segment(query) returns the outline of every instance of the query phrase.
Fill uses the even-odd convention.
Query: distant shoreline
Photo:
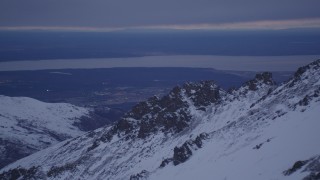
[[[203,55],[176,55],[174,56],[149,56],[141,57],[119,58],[99,58],[77,59],[64,59],[46,60],[16,61],[0,62],[0,71],[10,71],[33,70],[42,70],[74,69],[90,69],[103,68],[132,67],[177,67],[200,68],[213,68],[219,70],[255,71],[292,71],[301,66],[320,58],[320,55],[304,55],[282,56],[225,56]]]

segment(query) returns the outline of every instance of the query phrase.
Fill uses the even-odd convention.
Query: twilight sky
[[[40,29],[63,30],[100,30],[105,31],[109,30],[126,29],[154,28],[175,29],[248,29],[252,28],[259,29],[276,29],[305,27],[309,28],[316,27],[320,27],[320,0],[0,0],[0,29]]]

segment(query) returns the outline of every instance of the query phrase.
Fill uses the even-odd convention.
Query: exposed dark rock
[[[255,79],[259,81],[261,81],[266,84],[272,85],[276,84],[275,83],[272,78],[272,73],[268,72],[262,72],[264,73],[256,74]]]
[[[207,106],[213,103],[217,102],[221,99],[220,94],[220,88],[213,82],[215,81],[202,81],[199,83],[186,83],[183,87],[187,96],[194,102],[194,104],[196,107]]]
[[[50,177],[55,177],[62,173],[62,172],[67,171],[72,171],[76,168],[76,164],[72,163],[67,163],[69,164],[66,164],[62,166],[54,166],[47,172],[47,176]]]
[[[173,163],[175,165],[177,165],[184,162],[189,159],[189,158],[192,154],[192,149],[195,150],[202,147],[203,143],[202,140],[206,139],[207,138],[207,134],[203,133],[198,136],[197,136],[195,140],[190,140],[186,142],[180,147],[176,147],[174,148]]]
[[[126,119],[124,119],[120,120],[116,125],[115,128],[120,131],[123,132],[127,133],[126,134],[130,133],[130,132],[133,128],[132,124]]]
[[[150,112],[151,109],[150,108],[147,103],[148,102],[141,102],[139,103],[135,106],[132,108],[131,112],[130,112],[124,116],[126,117],[130,117],[136,119],[141,119],[143,116],[144,115]]]
[[[200,110],[205,112],[206,110],[206,108],[204,107],[199,107],[201,108],[197,108],[197,110]]]
[[[310,174],[303,178],[303,180],[320,180],[320,172],[314,173],[315,172],[311,172]]]
[[[295,108],[299,105],[300,106],[308,106],[310,102],[313,98],[316,98],[314,94],[310,96],[308,95],[307,95],[297,103],[294,105],[294,109]],[[316,95],[316,92],[315,93]]]
[[[203,139],[204,140],[209,136],[205,133],[201,133],[200,135],[196,137],[196,138],[193,142],[196,144],[198,148],[202,148],[203,143]]]
[[[307,70],[311,68],[318,69],[320,68],[320,59],[317,60],[305,66],[298,68],[298,69],[294,74],[294,76],[292,81],[289,85],[289,87],[291,87],[295,85],[297,81],[298,82],[301,78],[301,77]]]
[[[237,88],[236,87],[232,87],[228,89],[227,88],[227,93],[231,94],[237,90]]]
[[[309,104],[309,100],[311,99],[308,95],[306,96],[301,100],[297,103],[301,106],[307,106]]]
[[[254,147],[252,148],[257,150],[260,149],[265,143],[269,143],[270,142],[272,138],[271,138],[267,139],[267,140],[263,142],[258,144]]]
[[[299,161],[295,162],[293,166],[289,169],[283,172],[284,175],[288,176],[300,169],[309,161],[307,160],[305,161]]]
[[[138,138],[144,138],[152,132],[155,131],[155,126],[154,121],[142,121],[140,125],[140,128],[138,134]]]
[[[260,149],[263,144],[264,143],[261,143],[257,145],[252,149],[258,149],[256,150]]]
[[[0,179],[3,180],[15,180],[19,179],[28,180],[42,179],[44,178],[41,174],[37,173],[38,167],[37,167],[34,166],[29,169],[22,168],[20,167],[6,171],[0,174]]]
[[[165,159],[161,162],[160,167],[161,168],[165,167],[165,166],[173,161],[173,158],[168,158],[166,159]]]
[[[88,152],[96,148],[100,145],[99,141],[94,141],[92,145],[93,146],[91,146],[87,149],[87,153]]]
[[[303,171],[304,172],[309,172],[311,173],[302,180],[320,180],[320,156],[316,156],[318,157],[311,158]]]
[[[173,163],[175,165],[177,165],[186,161],[192,154],[192,152],[189,146],[188,147],[188,143],[184,143],[181,147],[176,147],[174,148]]]
[[[217,102],[221,99],[219,92],[220,88],[211,81],[205,81],[198,83],[187,83],[181,87],[176,87],[167,95],[160,99],[155,97],[151,98],[146,102],[140,103],[132,109],[134,110],[130,112],[124,117],[136,119],[140,121],[139,125],[138,138],[145,138],[150,134],[160,130],[164,132],[171,132],[176,133],[180,132],[187,127],[191,119],[188,110],[188,104],[184,100],[183,94],[190,98],[194,105],[205,111],[205,108],[203,107],[215,102]]]
[[[127,137],[131,136],[140,138],[144,138],[158,131],[161,131],[165,133],[178,133],[188,127],[191,120],[191,116],[189,110],[188,111],[189,106],[188,102],[183,98],[188,97],[198,109],[205,111],[207,106],[213,103],[218,103],[221,99],[220,93],[221,89],[211,81],[203,81],[199,83],[187,83],[181,87],[176,87],[167,95],[160,99],[157,97],[153,97],[144,102],[139,103],[135,106],[118,122],[117,122],[107,134],[103,136],[101,140],[110,140],[116,134],[124,133]]]
[[[174,112],[179,109],[183,107],[187,107],[187,103],[183,101],[183,97],[181,96],[181,92],[178,93],[173,91],[168,95],[164,96],[159,102],[158,107],[159,105],[160,109],[155,109],[161,111],[163,111],[164,110],[168,112]],[[181,89],[180,88],[176,88],[174,89],[179,89],[181,91]]]
[[[135,175],[131,175],[130,178],[130,180],[141,180],[146,179],[149,173],[147,172],[149,171],[144,170],[139,173]]]
[[[308,172],[309,174],[302,179],[305,180],[320,180],[320,156],[316,156],[307,160],[295,162],[293,166],[289,169],[283,172],[283,173],[285,176],[289,176],[296,172],[304,167],[304,168],[301,172],[305,173]]]
[[[314,67],[318,69],[319,67],[320,69],[320,59],[317,60],[305,66],[298,68],[298,70],[294,73],[294,77],[297,78],[298,78],[309,69],[314,66]]]
[[[104,143],[106,140],[110,141],[113,135],[118,134],[122,132],[126,134],[129,134],[134,128],[134,124],[133,124],[127,119],[123,118],[114,125],[109,132],[101,137],[101,139]]]
[[[174,148],[174,153],[172,158],[168,158],[163,160],[160,165],[161,168],[172,162],[175,166],[179,164],[183,163],[189,159],[192,155],[192,151],[197,149],[202,148],[203,144],[203,140],[204,140],[209,136],[205,133],[201,133],[200,135],[195,138],[195,140],[189,140],[185,142],[182,146]]]
[[[187,103],[182,100],[181,91],[181,87],[176,87],[167,95],[160,99],[156,97],[149,98],[147,101],[139,103],[135,106],[119,121],[113,125],[111,129],[96,140],[91,149],[95,148],[99,141],[104,141],[102,142],[110,141],[114,135],[119,135],[124,134],[128,140],[135,137],[141,138],[145,138],[152,133],[159,131],[176,133],[181,131],[188,126],[188,122],[190,121],[191,117],[187,109],[188,107]]]
[[[250,105],[250,108],[254,107],[255,105],[264,100],[271,94],[274,89],[275,88],[269,88],[267,94],[263,96],[256,102]]]
[[[264,72],[262,73],[256,74],[255,78],[253,80],[247,81],[244,85],[244,86],[248,86],[248,89],[252,91],[256,91],[258,88],[258,83],[261,83],[269,85],[274,85],[276,84],[274,80],[272,78],[272,73],[268,72]]]
[[[50,170],[46,173],[47,177],[52,177],[54,178],[62,174],[66,171],[68,171],[72,173],[74,171],[76,171],[78,165],[83,163],[84,162],[88,160],[88,156],[83,156],[81,157],[75,161],[64,164],[60,166],[51,166]]]

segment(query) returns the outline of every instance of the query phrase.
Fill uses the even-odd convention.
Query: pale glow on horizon
[[[156,29],[163,30],[269,30],[267,29],[274,30],[286,29],[297,28],[320,28],[320,18],[314,18],[312,19],[304,19],[282,20],[266,20],[245,22],[225,23],[215,24],[211,23],[201,24],[196,24],[174,25],[159,25],[143,26],[121,27],[75,27],[53,26],[27,26],[5,27],[0,27],[0,30],[14,31],[29,30],[58,31],[68,31],[91,32],[108,32],[126,30],[158,30]]]
[[[154,28],[158,28],[179,29],[206,29],[211,30],[209,29],[215,30],[215,29],[219,30],[236,29],[248,29],[246,30],[255,29],[280,29],[301,28],[316,28],[320,27],[320,18],[317,18],[313,19],[306,19],[284,20],[265,20],[261,21],[243,22],[232,23],[210,24],[200,24],[184,25],[180,25],[154,26]]]

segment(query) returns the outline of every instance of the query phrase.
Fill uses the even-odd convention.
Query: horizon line
[[[302,28],[320,28],[320,18],[311,18],[307,19],[300,19],[278,20],[271,20],[249,21],[244,22],[224,23],[212,23],[190,24],[167,24],[153,25],[139,26],[117,27],[98,27],[76,26],[4,26],[0,27],[0,31],[34,31],[38,30],[43,31],[59,31],[82,32],[111,32],[137,30],[184,30],[280,30]]]

